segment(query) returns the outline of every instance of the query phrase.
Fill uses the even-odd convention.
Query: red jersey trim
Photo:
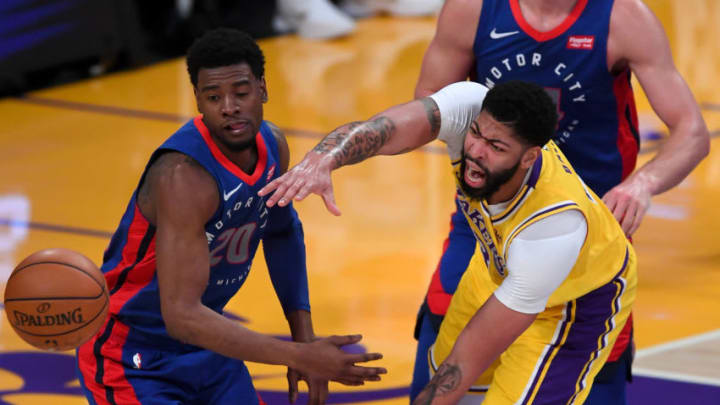
[[[215,159],[226,169],[246,183],[250,186],[253,186],[261,176],[265,169],[267,162],[267,147],[260,131],[255,136],[258,153],[258,160],[254,172],[250,175],[247,174],[225,156],[220,150],[211,137],[208,129],[202,120],[202,115],[199,115],[194,118],[194,124],[200,133]]]
[[[639,150],[639,145],[637,132],[638,122],[633,93],[630,83],[630,71],[627,70],[617,75],[614,80],[613,89],[616,100],[617,108],[618,130],[617,145],[622,161],[622,169],[621,180],[626,179],[633,171],[636,165],[637,157]]]
[[[510,4],[513,16],[516,22],[525,33],[534,39],[539,42],[547,41],[555,38],[562,34],[571,26],[572,26],[582,13],[586,5],[588,0],[579,0],[569,14],[562,23],[550,31],[542,32],[538,31],[531,26],[524,18],[519,4],[519,0],[510,0]]]

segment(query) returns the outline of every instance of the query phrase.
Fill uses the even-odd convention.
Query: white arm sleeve
[[[587,234],[587,223],[583,214],[577,210],[568,210],[544,218],[530,225],[515,237],[508,248],[507,255],[508,275],[494,293],[497,299],[510,309],[527,314],[535,314],[543,311],[550,296],[566,278],[575,264]]]
[[[488,90],[485,86],[474,82],[464,81],[451,84],[429,96],[433,99],[439,108],[441,123],[438,139],[446,143],[451,160],[455,161],[461,157],[465,136],[472,122],[480,113],[485,96]]]

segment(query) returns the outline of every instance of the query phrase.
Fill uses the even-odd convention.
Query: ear
[[[260,80],[260,86],[262,94],[262,102],[267,104],[268,100],[268,95],[266,81],[264,76],[262,76]]]
[[[541,154],[541,147],[537,146],[532,146],[525,151],[521,159],[521,168],[526,169],[530,168]]]
[[[197,87],[195,86],[193,86],[193,91],[196,102],[196,107],[199,112],[200,110],[199,93]]]

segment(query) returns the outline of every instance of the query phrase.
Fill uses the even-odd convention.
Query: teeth
[[[470,169],[469,177],[474,180],[479,180],[483,177],[481,173],[479,171],[471,170]]]

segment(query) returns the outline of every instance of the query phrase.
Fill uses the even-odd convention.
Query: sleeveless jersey
[[[511,201],[503,212],[491,216],[485,203],[469,199],[458,189],[460,206],[478,242],[478,248],[455,293],[436,344],[440,357],[444,358],[452,347],[456,337],[483,303],[477,300],[475,288],[462,288],[463,283],[477,283],[490,293],[499,286],[512,270],[506,267],[508,246],[523,229],[545,217],[567,210],[579,210],[587,219],[587,235],[576,262],[568,276],[551,295],[546,305],[546,311],[552,311],[605,285],[621,273],[633,283],[636,278],[635,252],[613,215],[597,196],[584,184],[555,143],[551,141],[543,148],[542,153],[533,166],[528,181]],[[455,174],[459,175],[460,161],[454,164]],[[484,261],[484,265],[473,265],[476,260]]]
[[[255,138],[258,151],[258,161],[253,174],[246,174],[221,153],[199,115],[184,125],[154,152],[145,170],[163,151],[176,151],[190,156],[212,175],[217,184],[220,200],[219,208],[205,225],[210,261],[210,273],[207,287],[202,297],[202,304],[221,314],[224,306],[243,284],[250,269],[251,263],[267,225],[269,213],[262,199],[256,192],[274,178],[278,161],[278,146],[269,126],[263,121]],[[102,270],[106,278],[110,295],[110,315],[129,326],[141,336],[147,335],[156,343],[171,338],[166,331],[160,308],[160,301],[156,271],[155,240],[155,228],[141,213],[137,204],[138,187],[132,196],[125,213],[104,255]]]
[[[491,88],[494,84],[511,80],[532,81],[544,87],[556,102],[560,119],[554,140],[572,163],[575,169],[594,192],[601,196],[628,176],[635,166],[639,143],[636,112],[630,80],[631,74],[629,68],[614,76],[607,69],[607,42],[613,0],[579,0],[567,18],[556,28],[547,32],[537,32],[523,19],[518,0],[487,0],[483,3],[474,46],[476,65],[473,79]]]

